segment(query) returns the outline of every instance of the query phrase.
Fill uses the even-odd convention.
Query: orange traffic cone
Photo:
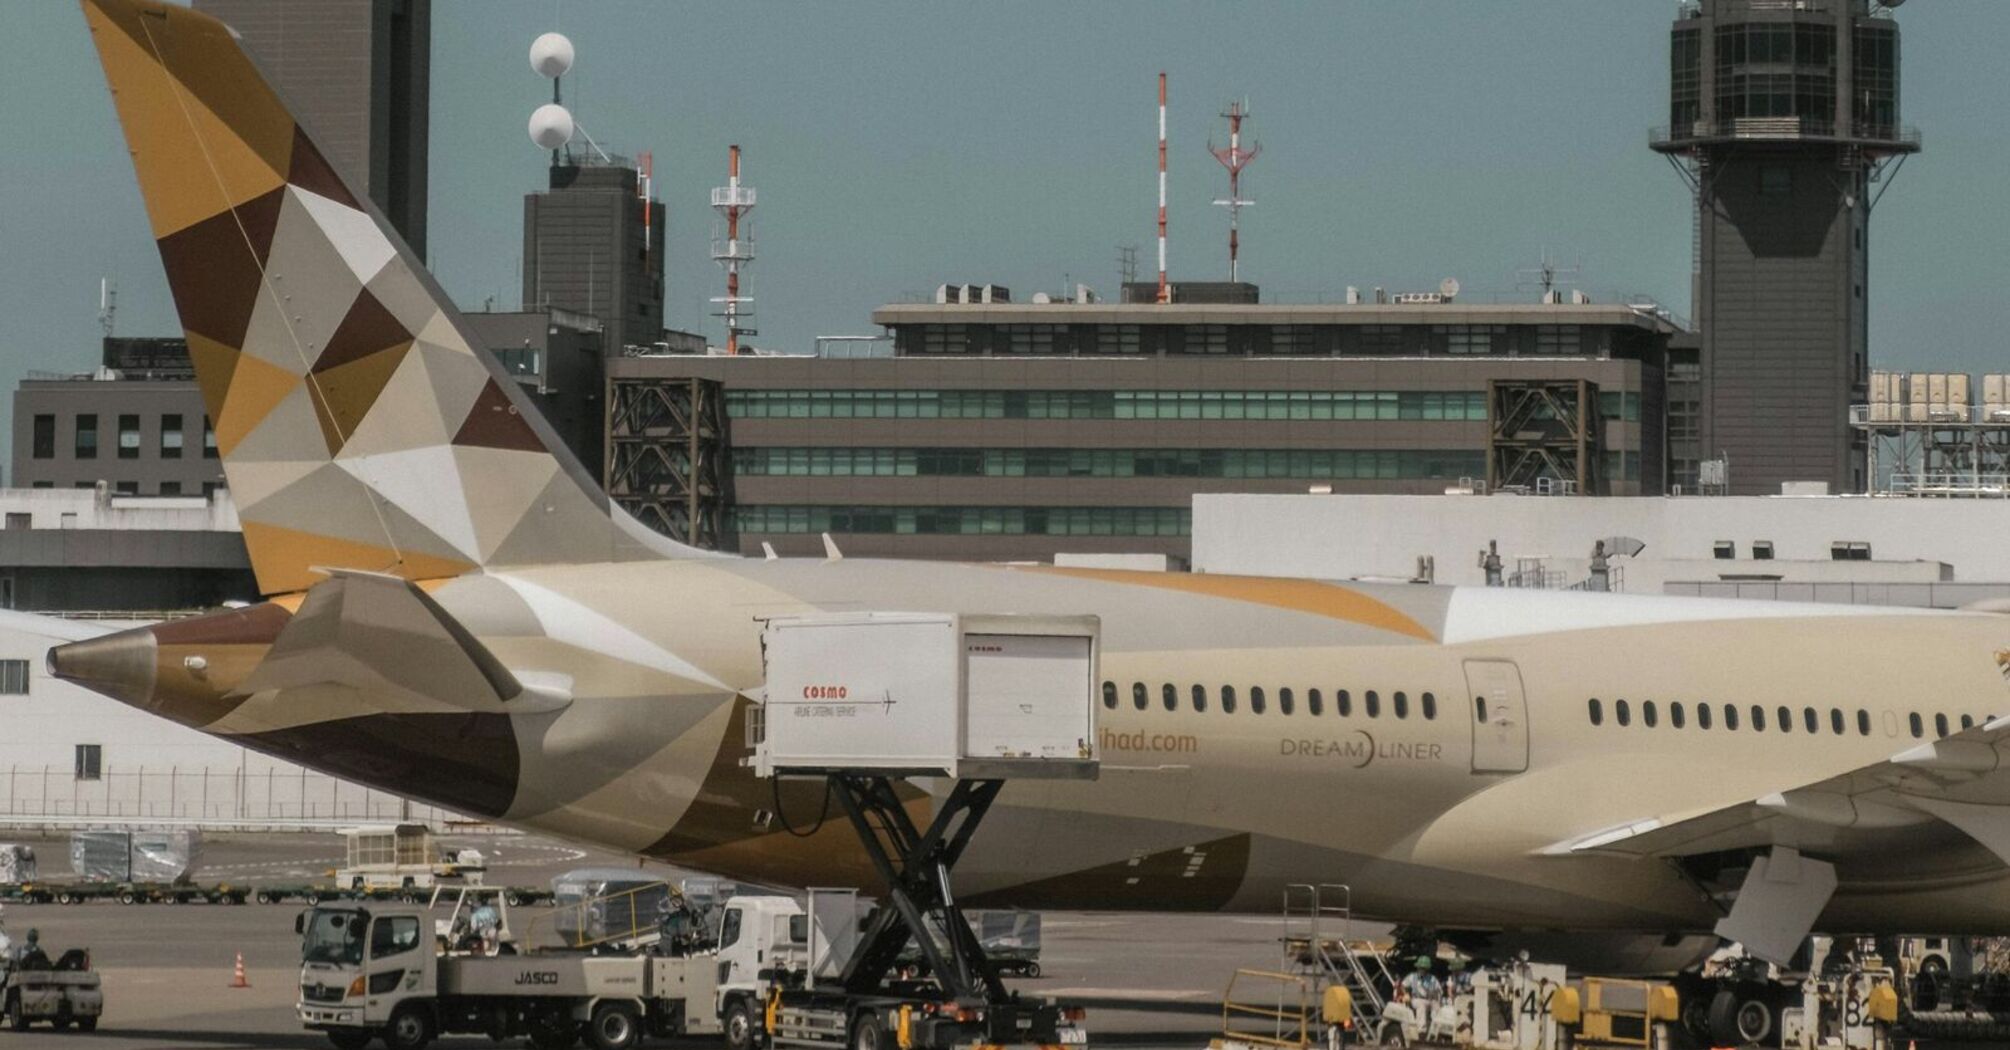
[[[241,951],[236,953],[233,977],[228,987],[238,989],[247,989],[251,987],[248,981],[243,957]]]

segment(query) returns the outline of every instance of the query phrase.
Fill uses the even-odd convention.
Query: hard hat
[[[1430,956],[1424,955],[1420,955],[1415,958],[1414,965],[1414,969],[1418,971],[1427,971],[1431,969],[1433,964]]]

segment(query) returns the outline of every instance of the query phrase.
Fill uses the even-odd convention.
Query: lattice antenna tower
[[[717,215],[712,244],[712,257],[726,272],[726,293],[724,297],[710,299],[721,308],[715,315],[724,319],[727,339],[726,351],[730,356],[739,354],[739,337],[757,335],[757,331],[746,326],[752,315],[753,297],[741,294],[740,269],[754,260],[754,243],[750,214],[758,201],[754,188],[742,185],[740,178],[740,146],[729,146],[729,184],[711,190],[711,206]]]
[[[1210,138],[1208,149],[1228,172],[1229,192],[1227,198],[1214,200],[1213,204],[1226,207],[1229,215],[1229,281],[1239,281],[1239,211],[1255,202],[1241,198],[1239,187],[1240,173],[1261,153],[1261,143],[1244,150],[1241,144],[1241,125],[1250,115],[1246,100],[1231,102],[1220,115],[1229,122],[1230,134],[1229,145],[1225,148],[1216,148]]]

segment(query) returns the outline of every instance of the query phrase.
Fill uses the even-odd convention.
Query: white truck
[[[14,1032],[26,1031],[35,1022],[47,1022],[60,1032],[73,1026],[84,1032],[95,1031],[104,1006],[100,975],[92,968],[88,951],[72,948],[52,962],[39,954],[8,962],[0,971],[0,1019]]]
[[[720,947],[682,957],[635,949],[611,954],[564,950],[519,950],[505,941],[494,955],[449,951],[447,937],[435,935],[430,909],[406,904],[329,901],[301,914],[302,962],[297,1013],[306,1028],[325,1032],[338,1049],[360,1048],[379,1037],[393,1050],[418,1050],[440,1034],[483,1033],[498,1041],[523,1035],[539,1048],[572,1047],[581,1037],[598,1050],[627,1050],[645,1037],[726,1033],[735,1047],[752,1046],[766,992],[772,982],[798,979],[807,963],[807,919],[795,899],[779,896],[740,896],[725,903]]]

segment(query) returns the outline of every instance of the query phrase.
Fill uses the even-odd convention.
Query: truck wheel
[[[639,1014],[631,1003],[617,1001],[603,1001],[594,1007],[587,1029],[588,1043],[596,1050],[630,1050],[639,1045],[641,1037]]]
[[[335,1030],[327,1033],[330,1042],[339,1050],[365,1050],[374,1037],[373,1033],[367,1030]]]
[[[28,1030],[30,1022],[23,1012],[18,994],[10,993],[7,997],[3,1008],[0,1008],[0,1016],[11,1030],[19,1032]]]
[[[412,1006],[405,1006],[394,1011],[381,1036],[389,1050],[422,1050],[433,1038],[433,1028],[430,1016],[422,1009]]]
[[[749,1000],[743,996],[730,1001],[722,1021],[726,1045],[731,1050],[752,1050],[759,1045],[757,1026]]]
[[[1022,968],[1021,974],[1026,978],[1040,978],[1042,971],[1040,965],[1036,962],[1028,962]]]
[[[254,900],[261,905],[268,905],[274,903],[274,898],[268,892],[262,891],[257,891],[254,896]]]
[[[876,1013],[869,1011],[860,1015],[853,1025],[851,1035],[850,1050],[886,1050],[886,1033]]]
[[[135,893],[129,890],[125,890],[118,893],[118,902],[122,905],[132,905],[136,903],[137,899]]]
[[[75,902],[71,893],[67,891],[59,891],[56,895],[56,903],[60,905],[69,905]]]
[[[504,903],[511,907],[520,907],[524,903],[522,897],[512,890],[503,894]]]

